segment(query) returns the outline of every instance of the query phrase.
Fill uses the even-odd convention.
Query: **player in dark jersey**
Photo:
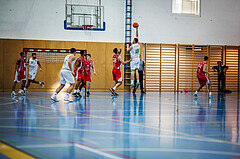
[[[193,94],[193,96],[198,97],[198,92],[206,85],[210,86],[209,87],[208,89],[209,93],[209,99],[212,99],[213,97],[211,93],[211,85],[209,80],[206,76],[206,74],[212,74],[210,73],[209,73],[207,69],[208,58],[206,55],[204,58],[204,61],[199,64],[197,71],[197,77],[199,81],[200,86],[198,90]]]
[[[115,81],[115,84],[113,88],[110,88],[110,90],[113,96],[114,94],[114,96],[119,94],[116,93],[116,89],[122,84],[122,77],[120,67],[121,69],[121,64],[126,64],[130,62],[131,60],[131,59],[127,61],[124,62],[120,55],[121,53],[121,49],[122,51],[121,47],[118,52],[118,50],[116,47],[113,51],[114,55],[113,56],[113,68],[112,72],[113,76],[113,80]]]
[[[11,95],[12,97],[16,96],[15,91],[16,84],[22,81],[22,83],[20,91],[18,93],[21,95],[25,95],[24,90],[26,82],[26,77],[24,73],[24,72],[26,68],[25,69],[26,58],[25,60],[26,54],[23,52],[21,52],[20,55],[21,56],[17,61],[15,66],[14,77],[14,84],[12,86],[12,91]]]

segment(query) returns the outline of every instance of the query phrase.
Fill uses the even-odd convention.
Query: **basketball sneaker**
[[[25,93],[21,88],[18,93],[19,94],[22,96],[25,96]]]
[[[66,95],[64,98],[64,101],[73,102],[72,98],[71,100],[70,97]]]
[[[137,90],[138,89],[140,84],[138,83],[140,82],[138,82],[135,88]]]
[[[44,82],[40,82],[40,84],[42,87],[43,89],[44,87]]]
[[[134,86],[135,88],[135,84],[132,84],[130,87],[131,90]]]
[[[56,99],[58,98],[54,95],[52,95],[50,99],[54,101],[55,102],[60,102]]]
[[[25,96],[27,93],[27,89],[25,87],[24,90]]]
[[[73,92],[72,95],[74,97],[78,97],[78,93],[77,92]]]
[[[77,93],[77,97],[82,97],[81,93],[79,93],[81,92]]]
[[[212,100],[214,97],[211,95],[209,95],[209,99]]]
[[[193,95],[194,97],[198,97],[198,94],[194,93]]]
[[[113,94],[111,95],[115,95],[115,92],[113,88],[110,88],[110,92]]]
[[[11,97],[13,98],[17,96],[17,94],[13,91],[12,90]]]

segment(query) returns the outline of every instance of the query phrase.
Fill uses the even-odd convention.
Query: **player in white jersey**
[[[51,96],[51,99],[56,102],[58,102],[57,98],[57,94],[63,89],[66,83],[69,83],[70,85],[68,89],[67,88],[67,93],[63,100],[71,102],[74,100],[70,99],[69,95],[72,91],[74,87],[75,82],[74,78],[75,74],[73,70],[73,66],[75,59],[76,50],[75,48],[71,48],[71,54],[67,55],[64,60],[64,63],[61,70],[60,75],[60,86],[56,89],[55,93]]]
[[[131,74],[131,85],[130,89],[132,89],[134,86],[136,90],[139,86],[139,76],[138,72],[140,61],[140,46],[138,40],[138,26],[136,29],[136,38],[134,38],[132,46],[129,46],[129,44],[127,44],[127,51],[130,52],[131,57],[132,61],[130,62]],[[137,83],[136,86],[135,86],[134,82],[136,76]]]
[[[40,67],[40,71],[42,71],[42,68],[40,62],[37,60],[36,53],[32,53],[32,57],[28,60],[27,64],[29,65],[29,77],[28,82],[26,88],[27,89],[30,85],[31,83],[35,83],[41,85],[42,87],[43,89],[44,87],[44,82],[39,82],[35,80],[36,74],[37,74],[38,66]]]

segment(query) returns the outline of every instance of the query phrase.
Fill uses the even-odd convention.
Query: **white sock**
[[[211,96],[211,92],[209,92],[210,97]]]
[[[137,80],[137,83],[139,83],[139,80]]]
[[[88,84],[88,88],[87,92],[89,92],[90,88],[90,83]]]
[[[56,92],[51,96],[56,97],[57,95],[57,93]]]
[[[196,91],[195,94],[198,94],[198,91]]]
[[[24,88],[24,92],[25,91],[28,89]]]
[[[114,86],[113,88],[114,92],[116,90],[116,86]]]
[[[15,91],[13,91],[11,92],[15,94]]]
[[[134,82],[134,80],[131,80],[131,86]]]
[[[73,93],[77,93],[77,89],[76,91],[75,89]]]
[[[43,83],[39,82],[40,85]]]
[[[79,88],[76,92],[79,93],[80,93],[80,92]]]

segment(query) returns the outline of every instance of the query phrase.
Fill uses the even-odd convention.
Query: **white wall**
[[[150,42],[157,43],[155,42],[167,43],[198,44],[213,44],[240,45],[240,17],[239,19],[240,11],[240,0],[201,0],[201,17],[195,17],[171,15],[171,0],[138,0],[134,2],[134,17],[133,21],[137,21],[140,25],[139,30],[140,36],[139,38],[141,42]]]
[[[207,44],[240,45],[240,8],[240,0],[202,0],[201,7],[201,17],[195,17],[177,16],[171,14],[171,0],[133,0],[133,21],[139,22],[140,26],[139,30],[140,42],[166,43],[197,44]],[[125,8],[125,0],[102,0],[102,4],[105,8],[105,20],[107,24],[105,32],[97,32],[85,33],[81,31],[64,30],[65,8],[65,0],[0,0],[0,38],[34,39],[51,40],[62,40],[85,41],[108,42],[124,42]]]
[[[102,0],[102,4],[105,8],[106,32],[97,32],[85,33],[79,30],[75,31],[71,30],[64,30],[65,10],[65,0],[0,0],[0,38],[8,38],[29,39],[52,40],[88,41],[111,42],[124,42],[124,32],[125,6],[125,1],[119,0]]]

